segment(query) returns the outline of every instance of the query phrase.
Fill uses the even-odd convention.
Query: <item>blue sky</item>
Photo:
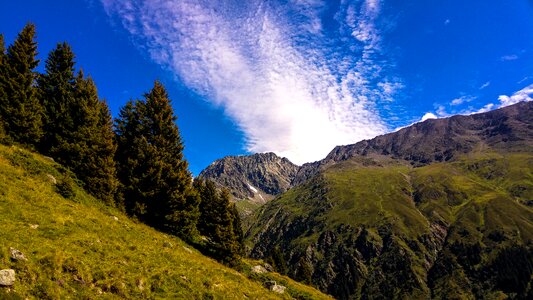
[[[0,30],[9,45],[28,20],[37,25],[40,58],[42,62],[57,42],[69,41],[77,56],[77,65],[95,79],[101,97],[107,99],[114,116],[129,99],[138,98],[150,89],[155,79],[161,80],[168,89],[177,115],[192,173],[196,174],[214,160],[222,156],[272,151],[299,164],[323,158],[335,145],[348,144],[394,130],[426,118],[481,112],[523,100],[531,101],[533,94],[533,1],[520,0],[512,1],[385,1],[376,0],[340,1],[304,0],[268,1],[254,0],[245,1],[229,0],[212,1],[174,0],[144,1],[132,0],[26,1],[0,2]]]

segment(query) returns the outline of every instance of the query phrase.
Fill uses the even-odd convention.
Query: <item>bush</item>
[[[57,182],[56,187],[56,191],[62,196],[66,199],[70,199],[74,197],[75,195],[74,187],[74,183],[73,179],[69,176],[65,175],[62,179]]]

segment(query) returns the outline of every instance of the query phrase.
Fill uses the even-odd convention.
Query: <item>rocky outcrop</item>
[[[279,294],[283,294],[285,292],[286,288],[285,286],[277,284],[275,281],[268,281],[265,283],[265,287],[269,289],[271,291]]]
[[[24,254],[20,251],[14,248],[10,247],[9,250],[11,259],[17,261],[27,261],[27,259]]]
[[[256,265],[251,268],[251,272],[254,273],[261,274],[269,272],[267,270],[267,269],[260,265]]]

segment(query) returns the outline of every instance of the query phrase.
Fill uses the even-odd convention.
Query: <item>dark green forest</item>
[[[194,180],[183,153],[184,146],[168,94],[162,83],[155,79],[153,88],[138,99],[128,101],[114,121],[105,100],[99,97],[95,83],[76,63],[76,56],[68,42],[60,42],[47,56],[44,73],[38,73],[36,69],[40,62],[37,58],[38,47],[35,24],[27,23],[11,45],[5,46],[3,35],[0,34],[0,143],[7,145],[17,145],[36,151],[53,159],[70,170],[57,186],[64,197],[72,197],[74,192],[70,185],[75,181],[82,185],[85,190],[107,205],[119,208],[130,216],[163,232],[175,235],[195,246],[203,252],[227,264],[236,264],[243,253],[243,237],[239,216],[226,191],[217,191],[209,181]]]

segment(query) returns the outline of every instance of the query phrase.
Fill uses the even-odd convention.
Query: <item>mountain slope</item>
[[[251,213],[253,209],[265,203],[270,200],[275,196],[287,191],[290,187],[299,167],[290,162],[288,159],[279,157],[273,153],[262,153],[246,156],[229,156],[218,160],[214,162],[199,174],[199,177],[211,180],[216,184],[218,188],[226,188],[231,192],[233,199],[241,210],[246,215]]]
[[[312,282],[321,289],[341,299],[364,297],[376,298],[429,297],[443,298],[447,294],[470,297],[503,293],[524,295],[533,288],[529,283],[533,272],[533,155],[521,153],[503,154],[491,153],[465,158],[453,163],[438,163],[419,168],[397,164],[366,166],[357,161],[352,160],[337,164],[306,183],[291,190],[261,208],[257,216],[258,221],[248,235],[253,244],[252,256],[266,259],[276,246],[286,255],[291,275],[297,278],[301,268],[312,268]],[[523,256],[513,261],[514,266],[523,268],[523,273],[514,277],[512,269],[502,270],[499,264],[510,259],[515,252]],[[507,279],[517,282],[515,287],[504,284]]]
[[[300,280],[312,281],[314,285],[340,299],[377,298],[527,298],[533,296],[533,191],[532,103],[520,104],[485,114],[424,122],[391,134],[350,146],[338,147],[323,161],[300,168],[300,184],[260,208],[254,217],[257,221],[246,234],[254,257],[267,258],[278,249],[283,253],[291,276]]]
[[[433,162],[448,161],[459,155],[475,150],[489,149],[503,149],[510,151],[533,148],[533,102],[522,102],[520,103],[489,112],[465,116],[459,115],[448,118],[438,119],[430,119],[399,130],[395,132],[383,135],[370,140],[365,140],[352,145],[335,147],[325,159],[312,163],[304,164],[298,171],[293,183],[295,185],[300,184],[334,163],[358,156],[384,156],[409,161],[413,166],[425,165]]]
[[[87,194],[70,179],[69,172],[49,159],[16,147],[0,146],[0,213],[2,220],[0,227],[0,269],[15,269],[16,281],[12,287],[0,287],[0,299],[64,299],[68,298],[91,299],[97,298],[114,299],[164,298],[169,299],[276,299],[281,298],[290,299],[296,295],[316,299],[327,299],[327,297],[310,288],[273,273],[267,274],[255,281],[202,255],[175,237],[160,233],[151,228],[133,221],[116,210],[105,206]],[[261,285],[263,280],[274,280],[287,286],[286,292],[282,294],[273,293]],[[10,247],[21,251],[27,260],[11,259]],[[250,265],[243,269],[249,274]]]

